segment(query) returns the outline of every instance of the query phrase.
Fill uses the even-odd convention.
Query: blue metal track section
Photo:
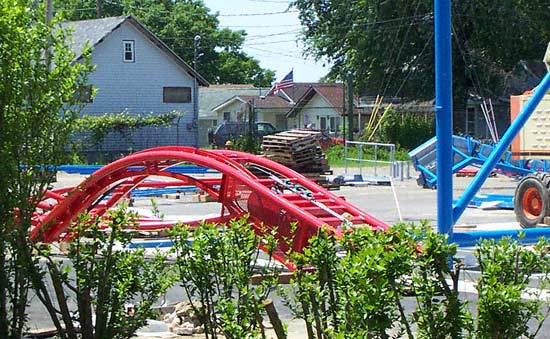
[[[495,149],[495,145],[484,144],[479,141],[468,136],[452,136],[452,173],[455,173],[468,166],[482,167],[488,160]],[[438,181],[436,158],[437,138],[434,137],[408,153],[416,170],[420,172],[417,182],[421,186],[428,188],[436,188]],[[505,151],[491,170],[496,169],[502,174],[513,177],[520,177],[536,171],[542,171],[546,172],[550,171],[550,161],[544,160],[517,160],[511,159],[511,152]]]
[[[437,170],[440,181],[437,190],[437,220],[438,232],[443,233],[452,234],[453,218],[452,200],[453,196],[452,157],[452,111],[452,60],[451,37],[451,0],[435,0],[434,4],[435,74],[435,89],[436,131],[438,146],[436,151],[437,155]]]
[[[96,171],[103,167],[103,165],[64,165],[56,167],[58,171],[63,171],[72,174],[77,174],[88,175],[92,174]],[[170,172],[182,174],[197,174],[216,173],[218,172],[204,167],[193,165],[182,165],[180,166],[175,166],[171,167],[166,171]],[[140,170],[137,167],[136,170]]]
[[[472,199],[468,205],[468,207],[486,209],[503,209],[514,210],[514,199],[513,195],[499,194],[476,194]]]
[[[179,186],[177,187],[155,188],[141,188],[135,189],[130,192],[131,197],[153,197],[160,196],[168,194],[189,193],[196,193],[202,191],[195,186]]]
[[[513,239],[519,240],[523,244],[535,244],[542,237],[548,238],[550,235],[550,229],[546,228],[529,228],[531,229],[515,230],[510,229],[502,230],[481,231],[463,232],[455,232],[448,240],[462,247],[472,247],[477,245],[481,240],[492,239],[497,241],[503,237],[509,236]]]
[[[504,134],[499,142],[486,160],[485,163],[461,196],[453,209],[453,225],[458,220],[466,208],[469,202],[479,190],[487,178],[506,152],[514,139],[520,131],[550,88],[550,73],[547,73],[535,90],[533,94],[522,110]]]

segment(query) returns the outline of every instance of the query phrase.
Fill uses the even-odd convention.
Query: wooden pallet
[[[334,184],[328,182],[324,176],[331,173],[328,163],[324,156],[320,147],[319,140],[321,136],[321,132],[308,130],[292,130],[263,137],[262,149],[264,156],[269,159],[278,162],[303,174],[322,185],[328,188],[335,189]]]

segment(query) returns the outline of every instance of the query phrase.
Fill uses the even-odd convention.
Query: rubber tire
[[[514,210],[517,220],[523,228],[530,228],[535,227],[539,224],[543,223],[545,217],[550,215],[550,195],[549,191],[550,181],[550,175],[546,173],[539,173],[535,174],[530,174],[524,177],[519,183],[516,189],[514,197]],[[532,195],[537,194],[540,199],[537,205],[530,206],[523,200],[530,198],[525,195],[528,194]]]

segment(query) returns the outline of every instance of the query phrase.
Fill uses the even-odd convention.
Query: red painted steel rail
[[[202,221],[223,223],[248,214],[251,226],[259,236],[276,228],[276,236],[279,241],[277,252],[280,260],[284,260],[284,255],[289,249],[300,252],[322,226],[340,235],[342,224],[356,225],[365,224],[377,230],[385,230],[389,226],[298,173],[278,163],[262,157],[246,153],[227,150],[202,150],[189,147],[170,146],[150,149],[135,153],[103,167],[75,187],[54,189],[46,192],[34,216],[31,237],[34,241],[53,242],[67,236],[69,226],[83,211],[99,217],[127,196],[138,187],[194,185],[219,202],[222,208],[219,216],[188,223],[197,224]],[[190,163],[216,170],[221,174],[215,176],[195,176],[170,172],[169,168],[182,163]],[[175,223],[140,219],[140,229],[149,230],[170,227]],[[164,177],[166,181],[153,183],[144,181],[151,177]]]

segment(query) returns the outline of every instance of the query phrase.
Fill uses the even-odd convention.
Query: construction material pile
[[[328,162],[325,158],[320,147],[319,140],[322,136],[322,133],[318,131],[294,129],[295,130],[286,131],[263,137],[262,149],[265,157],[282,164],[296,171],[326,187],[328,184],[324,175],[332,174]]]

